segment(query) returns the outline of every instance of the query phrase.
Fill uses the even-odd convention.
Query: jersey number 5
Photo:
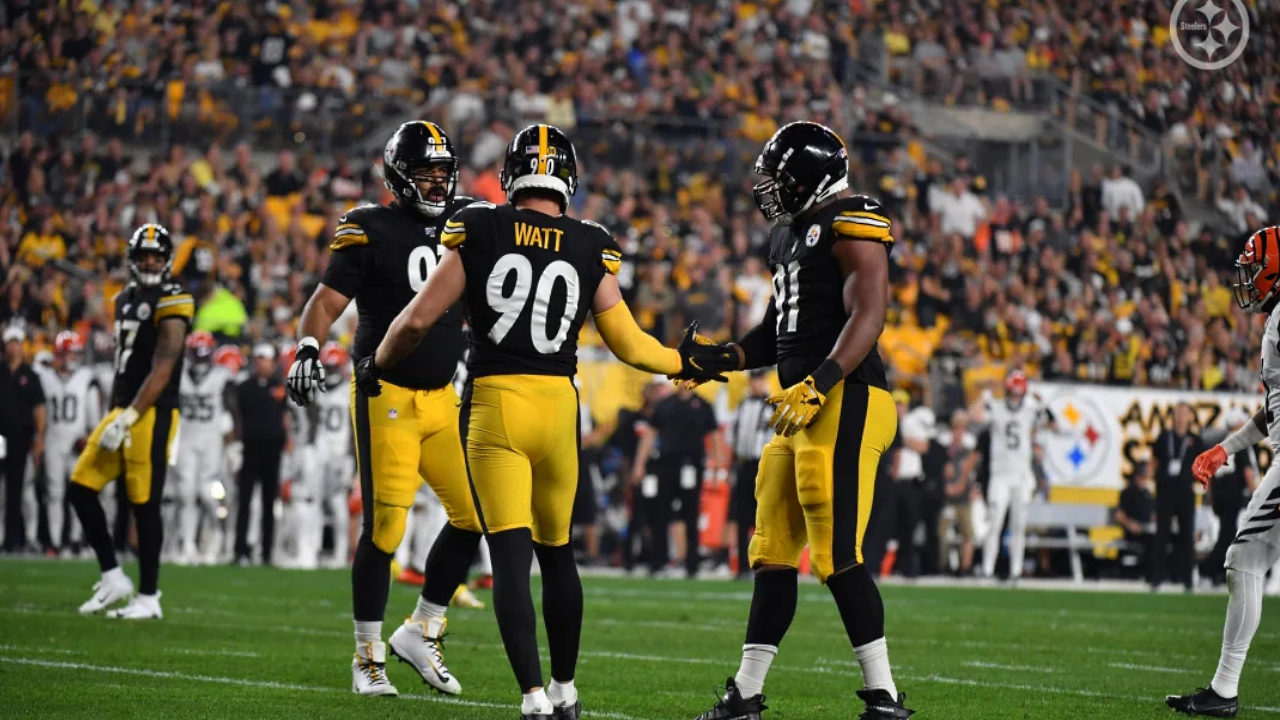
[[[531,341],[538,353],[551,354],[557,352],[565,341],[573,319],[577,312],[580,296],[579,274],[570,263],[562,260],[551,261],[543,271],[534,289],[532,263],[524,255],[510,253],[499,258],[489,276],[486,285],[486,298],[489,306],[500,315],[488,332],[489,339],[499,345],[512,329],[524,308],[533,289],[532,321],[530,325]],[[553,334],[548,334],[548,314],[553,290],[557,280],[564,280],[566,295],[563,313]],[[514,273],[514,282],[509,284],[509,278]],[[510,293],[505,291],[510,284]]]
[[[784,332],[793,332],[797,331],[799,295],[800,291],[799,280],[800,265],[798,261],[793,261],[785,265],[777,265],[772,279],[777,313],[777,324],[776,331],[779,335]]]

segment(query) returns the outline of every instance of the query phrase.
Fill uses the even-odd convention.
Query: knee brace
[[[373,521],[369,534],[372,544],[381,551],[388,554],[394,553],[402,540],[405,530],[408,512],[408,508],[379,504],[375,503],[373,509]]]

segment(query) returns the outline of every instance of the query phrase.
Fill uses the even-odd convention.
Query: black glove
[[[686,329],[681,341],[676,348],[681,357],[681,371],[673,379],[694,381],[695,384],[713,380],[721,382],[728,382],[722,372],[738,370],[740,366],[740,360],[737,350],[730,344],[716,344],[697,333],[698,321],[694,320]]]
[[[378,397],[381,392],[381,385],[380,380],[381,372],[374,363],[374,355],[363,357],[354,367],[354,379],[357,390],[367,397]]]
[[[295,359],[288,371],[286,383],[289,396],[299,407],[306,407],[314,400],[317,389],[324,391],[325,370],[319,360],[319,347],[317,341],[310,336],[299,340],[295,353]]]

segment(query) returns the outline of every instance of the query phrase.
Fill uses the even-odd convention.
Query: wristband
[[[131,405],[122,410],[117,419],[127,427],[130,427],[136,423],[139,417],[139,413]]]
[[[300,356],[304,358],[309,357],[318,357],[319,349],[318,341],[313,336],[308,336],[300,339],[297,344],[296,349],[296,356]]]
[[[1266,437],[1251,418],[1233,433],[1224,439],[1220,444],[1229,457],[1249,448]]]
[[[836,361],[828,357],[809,375],[813,380],[813,388],[824,396],[829,393],[832,387],[844,378],[844,371]]]

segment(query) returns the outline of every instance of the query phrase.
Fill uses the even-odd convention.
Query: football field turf
[[[388,673],[403,695],[397,699],[354,697],[350,692],[349,574],[341,571],[164,567],[162,577],[164,621],[133,622],[79,617],[75,607],[88,597],[97,570],[90,563],[0,560],[0,717],[7,718],[293,718],[516,718],[518,694],[490,610],[451,610],[446,659],[464,688],[457,701],[429,693],[409,667],[392,660]],[[1208,682],[1217,659],[1225,597],[909,586],[884,587],[891,657],[898,683],[921,718],[980,719],[1172,718],[1162,696]],[[578,678],[588,718],[687,720],[711,705],[714,689],[736,670],[751,585],[726,581],[693,582],[584,577],[586,613]],[[767,692],[772,720],[855,718],[862,707],[853,694],[862,682],[834,606],[823,587],[803,584],[797,617],[770,674]],[[1269,599],[1241,689],[1246,705],[1241,717],[1280,718],[1280,649]],[[393,586],[385,636],[414,605],[414,588]]]

